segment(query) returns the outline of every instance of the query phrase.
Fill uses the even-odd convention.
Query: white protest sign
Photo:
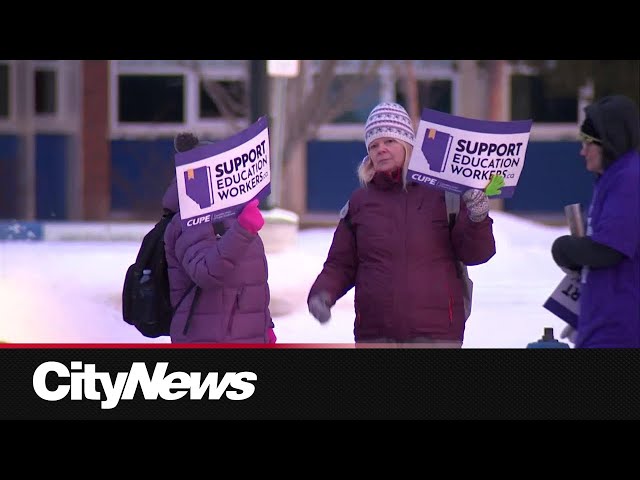
[[[424,108],[416,135],[415,143],[409,163],[407,180],[460,194],[470,188],[485,190],[493,175],[501,175],[504,179],[504,185],[499,193],[493,194],[493,198],[509,198],[513,195],[525,162],[525,156],[532,124],[532,120],[502,122],[480,120],[452,115]]]
[[[562,280],[544,304],[543,307],[576,329],[577,326],[580,307],[580,291],[581,287],[580,276],[576,274],[567,274]]]
[[[586,276],[588,275],[589,267],[583,266],[580,273],[576,272],[566,275],[545,303],[543,307],[550,311],[576,329],[577,327],[580,310],[580,292],[581,284],[586,283]],[[570,229],[571,235],[575,237],[584,237],[585,233],[581,206],[577,203],[564,206],[565,213]],[[592,232],[589,218],[589,225],[587,229],[587,234],[591,236]]]
[[[246,203],[255,198],[262,199],[270,194],[270,159],[268,129],[266,117],[261,117],[257,122],[241,132],[231,137],[212,144],[201,145],[189,151],[176,154],[176,174],[181,217],[184,226],[188,227],[202,223],[214,221],[236,214]]]

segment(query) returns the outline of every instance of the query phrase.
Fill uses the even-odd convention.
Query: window
[[[424,108],[428,108],[447,113],[452,113],[452,84],[451,80],[420,80],[417,82],[418,94],[418,100],[420,109]],[[408,103],[405,89],[404,82],[396,82],[396,102],[406,107]]]
[[[182,123],[184,119],[184,75],[139,75],[121,74],[118,78],[119,93],[118,104],[118,118],[120,122]]]
[[[172,136],[180,130],[190,130],[211,138],[222,138],[234,133],[247,124],[250,97],[248,60],[111,60],[110,64],[111,114],[111,138]],[[204,82],[210,82],[206,89]]]
[[[578,119],[578,95],[576,91],[573,95],[556,93],[553,88],[546,83],[542,77],[516,74],[511,77],[511,118],[515,120],[532,119],[536,122],[545,123],[575,123]]]
[[[226,110],[235,118],[243,118],[247,116],[248,108],[248,95],[245,82],[240,80],[231,81],[225,80],[211,80],[208,85],[216,101],[215,102],[205,88],[203,82],[200,82],[199,96],[199,110],[200,118],[213,119],[224,117],[221,107],[223,105]]]
[[[365,123],[370,112],[379,102],[380,96],[380,82],[379,78],[368,78],[358,75],[340,75],[333,79],[329,89],[328,101],[331,108],[338,108],[341,103],[344,107],[343,112],[331,122],[335,124],[354,123]],[[355,94],[350,94],[351,90],[355,90]]]
[[[35,72],[34,86],[35,90],[35,114],[55,114],[57,110],[57,76],[55,70],[36,69]]]
[[[9,66],[5,64],[0,64],[0,118],[8,118],[9,116]]]
[[[316,138],[320,140],[337,141],[361,140],[362,136],[362,129],[372,109],[382,101],[396,102],[408,106],[404,77],[414,74],[418,84],[418,99],[421,108],[431,108],[452,114],[456,108],[457,73],[454,61],[413,61],[413,71],[407,70],[408,64],[405,60],[385,60],[377,69],[373,75],[363,75],[362,71],[371,71],[373,66],[370,62],[364,67],[361,61],[353,61],[347,64],[341,60],[336,70],[338,74],[331,85],[327,96],[329,109],[338,107],[344,98],[339,92],[346,92],[346,98],[352,98],[352,104],[329,124],[323,124],[317,131]],[[310,84],[313,88],[322,90],[322,86]],[[317,60],[316,73],[320,67]],[[327,108],[324,104],[320,108]]]

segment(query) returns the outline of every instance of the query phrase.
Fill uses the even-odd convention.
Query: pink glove
[[[272,344],[276,343],[277,339],[276,334],[275,336],[274,330],[273,328],[269,328],[268,333],[268,338],[269,342],[268,343]]]
[[[238,223],[246,230],[253,234],[257,234],[264,224],[264,220],[260,211],[258,208],[259,200],[254,199],[247,203],[247,204],[238,216]]]

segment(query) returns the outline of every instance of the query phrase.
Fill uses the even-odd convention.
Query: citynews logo
[[[208,400],[219,400],[224,393],[229,400],[244,400],[252,396],[256,387],[251,382],[257,381],[257,375],[253,372],[225,372],[221,379],[219,372],[210,372],[202,379],[202,372],[174,372],[167,374],[168,362],[158,362],[150,376],[145,362],[133,362],[129,372],[117,372],[114,382],[109,372],[96,372],[95,364],[84,364],[79,361],[72,361],[70,368],[60,362],[51,361],[38,365],[33,375],[33,389],[40,398],[47,401],[59,401],[70,395],[71,400],[99,400],[101,409],[114,409],[121,400],[132,400],[139,386],[145,400],[156,400],[160,398],[168,401],[180,399],[188,394],[190,400],[202,400],[208,391]],[[53,374],[58,377],[47,385],[48,374]],[[96,389],[98,382],[102,388],[102,393]]]

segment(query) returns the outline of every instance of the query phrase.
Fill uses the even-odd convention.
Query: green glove
[[[484,191],[488,197],[498,195],[501,193],[501,189],[504,185],[504,177],[501,175],[493,175],[489,183]]]

